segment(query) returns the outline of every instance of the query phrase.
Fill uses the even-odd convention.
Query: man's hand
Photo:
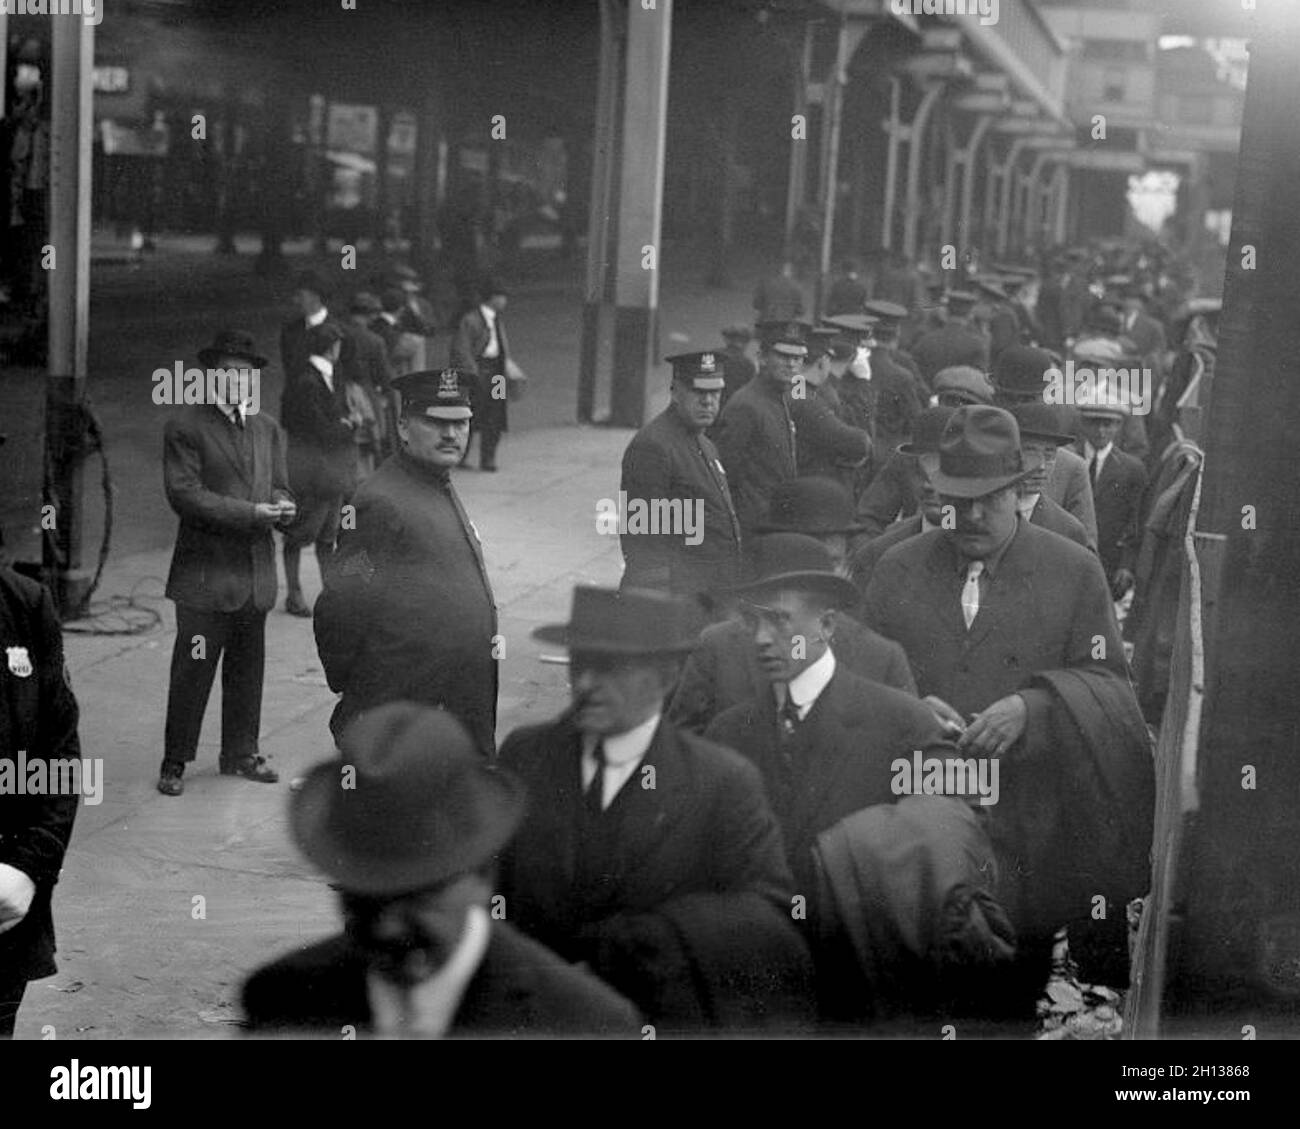
[[[1002,756],[1024,732],[1027,719],[1027,710],[1024,700],[1017,694],[1012,694],[995,702],[975,717],[958,742],[958,748],[989,756]]]
[[[272,526],[281,520],[282,514],[281,504],[276,503],[255,503],[255,519],[261,524]]]
[[[0,935],[17,925],[25,918],[35,893],[35,885],[28,875],[16,868],[0,862]]]
[[[922,699],[923,703],[931,708],[945,732],[954,735],[959,735],[965,732],[966,727],[964,720],[958,712],[946,702],[934,695],[929,695]]]

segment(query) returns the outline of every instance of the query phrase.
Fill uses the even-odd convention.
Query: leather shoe
[[[286,599],[285,606],[285,610],[288,614],[299,617],[308,618],[312,617],[312,611],[299,594],[290,594]]]
[[[221,764],[219,772],[223,775],[238,775],[255,782],[272,783],[278,782],[279,778],[278,773],[269,767],[262,755],[244,757],[242,760]]]
[[[178,796],[182,794],[184,789],[183,779],[184,765],[164,762],[157,785],[157,790],[161,793],[168,796]]]

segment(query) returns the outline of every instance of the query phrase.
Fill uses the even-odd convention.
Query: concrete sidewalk
[[[48,1024],[57,1038],[216,1037],[232,1033],[241,978],[270,956],[333,931],[339,922],[329,888],[299,858],[286,833],[287,782],[333,751],[327,723],[334,703],[315,652],[311,621],[287,616],[278,605],[268,620],[262,746],[282,775],[278,786],[259,785],[217,775],[220,688],[209,705],[198,760],[187,774],[185,795],[169,800],[154,790],[161,750],[168,667],[174,635],[173,606],[161,596],[171,553],[157,549],[111,562],[100,591],[106,597],[134,593],[136,602],[162,613],[162,625],[134,636],[82,635],[74,624],[65,635],[68,661],[81,709],[83,756],[103,759],[103,802],[82,806],[55,900],[60,974],[31,985],[18,1021],[18,1038],[39,1038]],[[528,636],[534,625],[566,619],[574,583],[615,583],[622,568],[616,538],[596,533],[596,500],[617,493],[619,457],[631,433],[606,428],[537,429],[508,437],[498,475],[458,470],[455,483],[482,537],[505,636],[498,733],[556,714],[567,701],[566,667],[538,662],[541,647]],[[310,599],[318,592],[318,572],[311,560],[303,568]]]

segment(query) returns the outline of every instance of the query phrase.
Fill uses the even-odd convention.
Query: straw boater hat
[[[619,590],[580,585],[574,588],[571,614],[568,623],[543,625],[532,632],[532,636],[540,641],[565,647],[569,650],[620,656],[643,656],[681,654],[693,650],[698,639],[691,627],[692,608],[686,601],[662,592],[629,588]]]
[[[524,788],[517,778],[484,762],[465,728],[445,710],[396,701],[359,715],[345,730],[339,743],[339,756],[314,766],[290,800],[291,835],[308,859],[344,890],[365,895],[396,895],[434,887],[485,864],[510,840],[522,817],[525,804]]]
[[[1024,469],[1021,458],[1019,429],[1014,417],[1004,409],[983,405],[970,405],[955,410],[946,427],[940,445],[940,463],[931,483],[938,494],[960,498],[981,498],[1024,479],[1029,472]]]

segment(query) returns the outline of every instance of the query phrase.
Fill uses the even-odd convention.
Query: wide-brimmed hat
[[[197,356],[201,364],[209,368],[219,367],[219,363],[223,358],[232,357],[247,361],[250,367],[260,369],[268,363],[268,358],[258,352],[252,335],[240,329],[223,329],[216,334],[211,345],[198,351]]]
[[[948,421],[957,409],[947,405],[938,405],[924,409],[914,420],[911,441],[900,445],[897,449],[901,454],[910,455],[938,454],[942,437]]]
[[[833,607],[848,607],[860,600],[860,594],[853,584],[836,574],[830,551],[816,538],[802,533],[772,533],[755,539],[750,559],[751,579],[734,590],[736,595],[747,597],[780,589],[791,589],[821,594]]]
[[[533,631],[532,636],[540,641],[565,647],[569,650],[626,656],[668,655],[693,650],[697,642],[697,633],[692,629],[693,609],[685,600],[662,592],[632,588],[612,589],[579,585],[574,588],[571,614],[568,623],[543,625]]]
[[[932,487],[941,495],[962,498],[979,498],[1005,488],[1027,476],[1021,459],[1019,429],[1015,418],[1006,410],[986,405],[971,405],[955,410],[946,427],[940,446],[939,468],[932,480]]]
[[[821,476],[805,476],[782,482],[770,494],[766,521],[756,527],[756,532],[763,534],[792,532],[812,536],[849,535],[867,531],[866,527],[856,522],[852,497],[840,483]]]
[[[385,704],[354,719],[341,737],[338,757],[312,767],[289,803],[292,836],[308,859],[344,890],[367,895],[395,895],[431,887],[482,866],[509,841],[524,814],[524,788],[517,778],[485,763],[464,727],[447,711],[405,702]]]
[[[945,368],[936,373],[933,383],[934,395],[950,394],[959,397],[965,404],[992,404],[994,397],[994,389],[985,374],[973,366],[959,365]]]
[[[998,393],[1007,396],[1022,397],[1033,396],[1041,400],[1048,383],[1044,375],[1058,366],[1055,356],[1046,350],[1026,345],[1012,345],[1002,350],[993,366],[992,379]]]
[[[1056,406],[1039,401],[1029,401],[1015,405],[1010,410],[1017,423],[1021,440],[1031,439],[1063,446],[1074,442],[1076,437],[1059,431],[1059,413]]]

